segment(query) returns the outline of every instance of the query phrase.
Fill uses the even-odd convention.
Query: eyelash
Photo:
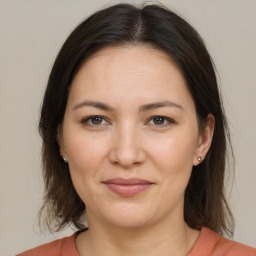
[[[165,123],[165,124],[160,125],[152,124],[153,125],[159,128],[165,127],[171,124],[176,124],[176,121],[171,118],[159,115],[155,115],[157,116],[153,116],[148,119],[147,123],[150,123],[148,122],[152,121],[157,118],[162,118]],[[167,125],[166,123],[167,121]]]
[[[157,115],[155,116],[153,116],[148,119],[147,122],[148,123],[151,121],[152,121],[157,118],[162,118],[165,123],[165,124],[155,125],[157,124],[149,124],[150,125],[156,126],[158,128],[162,128],[167,126],[171,124],[176,124],[176,121],[171,118],[165,117],[166,116]],[[82,124],[85,125],[92,127],[99,127],[106,124],[99,123],[101,124],[98,125],[94,125],[96,124],[88,123],[90,122],[95,118],[101,118],[99,119],[103,120],[109,124],[110,122],[103,116],[97,115],[93,115],[95,116],[90,116],[86,118],[81,121]],[[166,124],[166,122],[167,122],[169,123]]]
[[[82,120],[81,122],[83,125],[87,125],[93,127],[98,127],[102,125],[102,124],[97,125],[90,123],[92,124],[87,123],[93,120],[95,118],[100,118],[101,120],[105,120],[104,121],[109,123],[104,116],[96,115],[92,116],[90,116]]]

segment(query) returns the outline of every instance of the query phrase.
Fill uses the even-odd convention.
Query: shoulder
[[[237,242],[228,239],[207,228],[202,228],[201,233],[198,239],[193,248],[188,256],[242,256],[244,255],[249,256],[256,256],[256,249]]]
[[[72,236],[59,239],[54,241],[37,247],[33,249],[29,250],[17,255],[18,256],[46,256],[44,255],[51,256],[64,256],[68,255],[69,256],[78,256],[75,246],[75,238],[76,234],[75,232]]]

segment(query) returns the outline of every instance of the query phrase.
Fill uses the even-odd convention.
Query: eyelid
[[[177,124],[177,122],[172,118],[160,115],[153,115],[155,116],[150,116],[152,117],[148,118],[147,123],[148,123],[154,119],[155,118],[159,117],[165,119],[163,120],[170,122],[167,124],[160,125],[152,124],[152,125],[157,127],[159,128],[167,126],[171,124]]]
[[[89,116],[88,116],[82,119],[80,122],[82,125],[86,125],[92,127],[97,127],[107,125],[105,124],[108,123],[106,124],[110,124],[110,123],[107,119],[106,117],[99,115],[91,115]],[[91,119],[95,118],[97,117],[102,118],[105,122],[107,123],[102,124],[97,125],[91,124],[90,124],[87,122]]]
[[[156,115],[149,117],[146,122],[146,125],[151,125],[160,128],[165,127],[172,124],[177,124],[177,122],[172,118],[161,115]],[[82,125],[86,125],[92,127],[98,127],[111,124],[109,120],[104,116],[100,115],[91,115],[82,119],[80,122]],[[154,124],[150,124],[148,123],[154,119],[154,118],[158,118],[157,117],[163,118],[166,123],[166,121],[169,123],[165,124],[159,124],[161,125]],[[97,117],[102,118],[105,123],[97,125],[93,124],[89,124],[88,121]]]

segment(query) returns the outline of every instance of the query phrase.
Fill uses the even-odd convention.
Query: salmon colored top
[[[187,256],[256,256],[256,249],[233,241],[227,239],[211,230],[207,228],[203,227],[200,235],[194,246],[190,252]],[[74,233],[72,236],[63,238],[35,248],[20,254],[16,256],[79,256],[77,250],[75,246],[75,238],[77,233]]]

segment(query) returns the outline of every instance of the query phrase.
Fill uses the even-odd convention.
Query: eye
[[[153,116],[155,117],[151,117],[148,123],[151,125],[160,126],[166,126],[172,123],[176,123],[173,119],[162,116]]]
[[[100,116],[92,116],[88,117],[82,120],[81,123],[85,125],[92,126],[97,126],[95,127],[99,126],[108,124],[108,123],[105,119],[104,117]]]

